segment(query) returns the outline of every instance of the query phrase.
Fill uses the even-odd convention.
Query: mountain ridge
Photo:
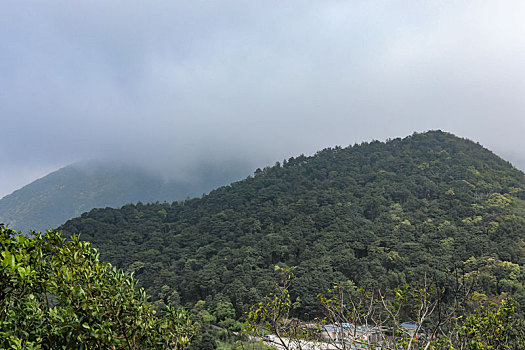
[[[157,202],[182,200],[191,196],[200,195],[211,190],[218,185],[224,184],[239,177],[244,172],[241,168],[221,172],[210,165],[210,175],[201,177],[195,176],[188,180],[173,180],[169,181],[144,168],[122,162],[87,161],[72,164],[57,170],[27,185],[0,199],[0,221],[17,230],[26,231],[31,229],[41,231],[58,226],[68,220],[94,208],[105,207],[119,207],[125,204],[141,202]]]
[[[520,301],[525,301],[525,273],[522,268],[525,261],[525,174],[479,144],[441,131],[430,131],[384,142],[374,141],[347,147],[326,148],[309,157],[302,155],[263,169],[257,169],[253,176],[217,189],[202,197],[174,203],[126,205],[120,209],[97,209],[65,223],[61,228],[67,234],[78,233],[100,250],[102,258],[135,274],[151,296],[166,301],[165,290],[175,290],[182,302],[191,305],[200,299],[211,304],[226,297],[233,304],[238,317],[270,290],[275,277],[274,266],[296,266],[296,279],[293,293],[301,298],[300,312],[313,313],[316,306],[315,296],[337,282],[350,281],[360,286],[393,289],[427,273],[441,280],[445,271],[459,269],[464,276],[480,275],[477,290],[489,296],[516,292]]]

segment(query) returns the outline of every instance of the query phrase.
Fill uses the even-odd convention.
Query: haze
[[[0,197],[61,166],[85,159],[114,159],[138,163],[170,177],[182,177],[201,163],[236,164],[252,170],[301,153],[310,154],[325,147],[408,135],[413,132],[440,129],[474,140],[516,163],[525,156],[525,1],[512,1],[196,1],[33,1],[5,0],[0,3]]]

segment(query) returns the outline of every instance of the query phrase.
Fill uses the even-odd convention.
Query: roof
[[[366,326],[358,326],[357,328],[352,324],[346,323],[342,323],[341,326],[334,324],[330,324],[326,325],[323,327],[325,331],[330,332],[354,332],[354,331],[359,334],[366,334],[380,332],[380,330],[378,327]]]
[[[414,330],[418,328],[418,325],[414,323],[409,322],[405,322],[401,324],[401,327],[407,329],[414,329]]]

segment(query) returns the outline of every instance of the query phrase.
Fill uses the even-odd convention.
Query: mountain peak
[[[184,303],[228,297],[240,314],[260,296],[270,292],[274,275],[274,266],[296,266],[295,294],[301,298],[300,312],[315,313],[315,295],[330,288],[332,283],[350,280],[358,286],[391,288],[402,285],[424,275],[440,276],[446,270],[461,267],[465,273],[525,262],[525,175],[481,145],[442,131],[437,130],[392,140],[365,142],[354,146],[327,148],[311,156],[301,155],[256,171],[253,177],[217,189],[202,197],[171,204],[130,205],[119,209],[96,210],[69,221],[61,227],[69,234],[81,232],[83,238],[92,242],[113,265],[133,271],[151,295],[161,299],[163,285],[176,290]],[[478,291],[491,295],[499,293],[506,284],[497,281],[489,286],[480,286]],[[504,274],[500,277],[519,283],[517,277]],[[471,257],[478,259],[477,266],[468,261]]]

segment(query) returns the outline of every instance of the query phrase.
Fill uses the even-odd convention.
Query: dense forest
[[[301,299],[296,314],[316,314],[317,308],[316,295],[336,283],[352,282],[362,287],[392,290],[408,283],[414,283],[424,275],[438,281],[451,273],[471,278],[478,294],[488,297],[512,294],[520,305],[525,305],[525,174],[480,145],[441,131],[431,131],[383,142],[373,141],[346,147],[327,148],[311,156],[298,156],[257,171],[247,179],[219,188],[204,196],[179,202],[127,205],[119,209],[95,209],[59,227],[67,234],[80,233],[80,238],[91,242],[101,252],[101,258],[133,274],[155,301],[188,306],[203,305],[220,321],[239,318],[272,289],[277,267],[294,267],[295,277],[292,293]]]
[[[197,324],[192,323],[186,310],[164,307],[160,318],[154,305],[147,301],[148,297],[142,289],[136,288],[136,280],[107,263],[99,261],[99,254],[86,242],[81,242],[75,235],[66,241],[59,232],[35,233],[29,237],[0,225],[0,348],[18,350],[69,349],[183,349],[189,344],[196,330]]]

